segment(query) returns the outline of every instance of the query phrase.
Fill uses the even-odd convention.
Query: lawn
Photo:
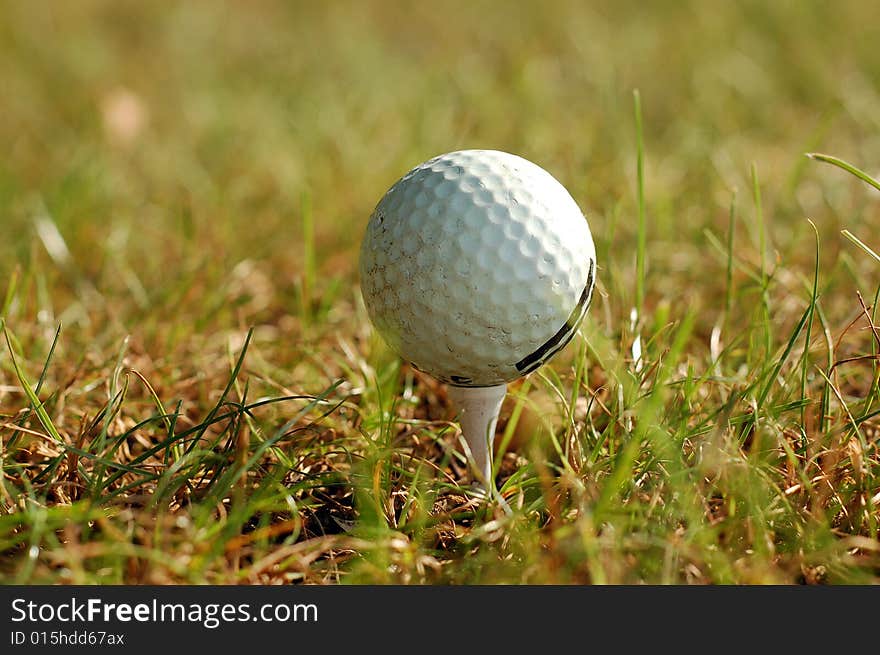
[[[603,2],[145,3],[90,0],[72,3],[0,3],[0,583],[106,584],[451,583],[864,584],[880,582],[880,320],[876,317],[880,282],[880,196],[868,181],[804,154],[819,151],[842,158],[877,179],[880,167],[880,25],[863,2]],[[552,363],[511,386],[498,426],[498,485],[512,511],[473,497],[446,388],[394,356],[371,329],[357,283],[358,247],[370,213],[387,188],[409,168],[436,154],[464,148],[491,148],[520,154],[547,169],[569,189],[589,220],[597,251],[597,292],[579,334]]]

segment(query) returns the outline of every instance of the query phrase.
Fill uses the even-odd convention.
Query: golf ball
[[[360,252],[361,290],[371,321],[389,345],[416,367],[445,382],[460,386],[490,386],[506,383],[536,369],[564,347],[576,332],[590,303],[595,277],[595,249],[588,223],[568,191],[544,169],[516,155],[490,150],[466,150],[440,155],[412,169],[388,190],[370,217]]]

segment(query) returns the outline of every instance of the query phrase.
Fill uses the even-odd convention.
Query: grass
[[[171,7],[94,0],[70,4],[0,3],[0,321],[0,581],[10,583],[751,583],[864,584],[880,582],[880,427],[877,224],[876,170],[880,163],[877,28],[865,23],[863,3],[650,3],[454,4],[445,13],[395,4],[311,6],[266,1],[244,5],[189,3]],[[512,387],[498,425],[498,483],[513,513],[471,499],[445,388],[392,356],[371,329],[357,287],[357,251],[366,219],[384,190],[409,167],[435,154],[463,147],[489,147],[516,152],[548,168],[572,193],[588,216],[599,254],[598,289],[581,333],[552,363]]]

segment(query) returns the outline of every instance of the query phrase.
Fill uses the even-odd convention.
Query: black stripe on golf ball
[[[516,363],[515,367],[520,374],[524,375],[538,368],[566,345],[573,337],[589,305],[592,294],[594,278],[594,261],[591,259],[587,281],[579,300],[566,322],[552,337],[533,352]]]

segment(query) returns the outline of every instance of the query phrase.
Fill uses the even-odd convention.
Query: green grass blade
[[[642,318],[645,293],[645,278],[646,274],[645,265],[647,240],[646,235],[647,228],[646,223],[644,180],[644,150],[641,103],[639,90],[635,89],[633,94],[635,122],[637,145],[637,193],[638,215],[637,249],[636,258],[636,306],[639,318]]]
[[[753,163],[751,167],[751,176],[753,196],[755,208],[759,242],[759,260],[761,287],[762,324],[764,335],[764,354],[768,357],[772,349],[772,333],[770,317],[769,277],[767,271],[766,252],[767,248],[766,237],[766,229],[764,219],[762,198],[757,169],[757,165]]]
[[[209,413],[202,427],[195,435],[190,446],[186,450],[187,453],[194,448],[211,424],[214,418],[226,402],[227,397],[234,386],[237,378],[242,368],[247,351],[255,329],[252,326],[248,331],[243,344],[238,358],[231,372],[226,385],[217,402]]]
[[[21,274],[20,266],[16,266],[10,275],[3,303],[0,307],[0,319],[7,317],[18,288],[18,285]]]
[[[806,153],[806,157],[822,162],[833,165],[844,170],[870,185],[880,191],[880,182],[865,172],[846,161],[830,155],[819,153]]]
[[[731,313],[733,300],[733,281],[734,259],[734,246],[736,219],[736,191],[734,190],[731,198],[728,215],[728,233],[727,235],[725,291],[725,322]]]
[[[64,440],[54,425],[51,419],[45,409],[43,403],[38,397],[17,361],[9,332],[4,322],[0,320],[0,327],[2,327],[12,365],[16,376],[22,389],[28,397],[32,408],[36,413],[41,424],[48,434],[56,441],[63,444]]]
[[[49,370],[49,366],[56,349],[62,328],[61,324],[59,324],[54,335],[49,351],[34,389],[35,396],[39,397],[42,388]],[[19,438],[21,433],[15,433],[10,439],[6,446],[10,450],[14,448]],[[20,426],[25,424],[33,410],[32,408],[21,416],[16,422]]]
[[[802,368],[801,373],[801,398],[805,403],[801,413],[801,426],[806,425],[806,421],[808,381],[808,374],[810,363],[810,350],[812,338],[812,331],[818,294],[820,257],[819,244],[819,232],[812,220],[807,220],[814,232],[815,238],[815,253],[812,288],[808,310],[808,317],[805,328],[804,349],[801,361]]]
[[[880,256],[871,248],[848,230],[844,229],[840,233],[856,245],[867,254],[880,263]]]
[[[757,398],[757,408],[755,414],[757,420],[760,411],[776,379],[794,347],[797,340],[807,324],[812,314],[813,308],[813,303],[805,310],[790,337],[782,354],[776,361]]]

